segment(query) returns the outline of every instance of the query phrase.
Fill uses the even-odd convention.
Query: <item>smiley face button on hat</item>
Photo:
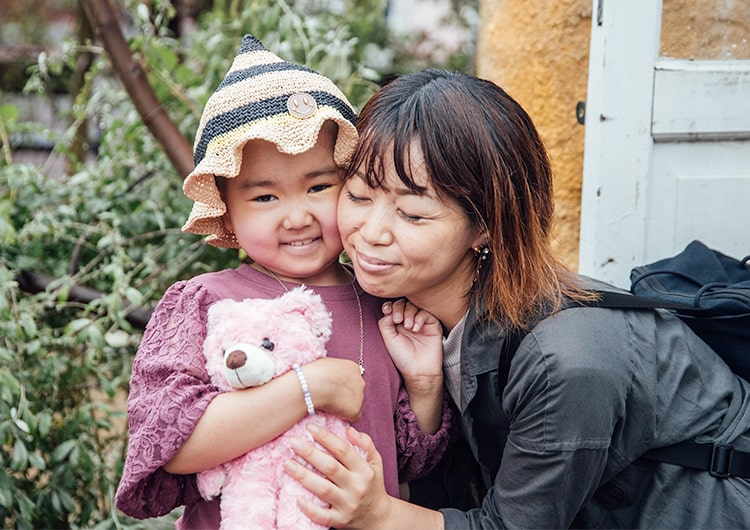
[[[314,98],[310,95],[303,92],[292,94],[287,101],[287,108],[290,114],[297,118],[304,119],[313,115],[317,109],[317,104]]]

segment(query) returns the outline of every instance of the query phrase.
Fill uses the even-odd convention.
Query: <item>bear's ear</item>
[[[331,332],[331,316],[318,294],[302,285],[282,295],[287,310],[301,313],[312,329],[317,332],[318,336],[327,340]]]
[[[223,299],[213,303],[209,308],[207,314],[207,326],[210,328],[215,327],[225,320],[235,312],[239,302],[231,299]]]

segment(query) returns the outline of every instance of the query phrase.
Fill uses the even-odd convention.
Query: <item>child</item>
[[[134,361],[128,408],[130,438],[123,475],[116,496],[116,506],[131,517],[143,518],[160,516],[181,505],[186,506],[177,528],[216,528],[219,524],[218,499],[208,502],[199,495],[194,474],[232,459],[276,437],[309,413],[297,374],[292,371],[260,387],[221,394],[209,381],[202,350],[208,306],[219,299],[274,298],[302,283],[319,293],[333,317],[332,335],[327,345],[328,357],[302,366],[315,409],[337,414],[371,436],[383,457],[388,493],[398,495],[399,469],[404,481],[432,466],[448,445],[450,410],[414,415],[419,396],[407,396],[377,329],[381,300],[362,292],[350,269],[338,262],[342,247],[336,223],[337,201],[342,184],[340,168],[347,162],[356,144],[355,111],[330,80],[307,68],[283,61],[265,48],[255,37],[248,35],[223,82],[206,104],[195,140],[195,169],[184,182],[184,191],[195,203],[183,231],[208,235],[207,242],[219,247],[244,249],[250,262],[233,269],[207,274],[173,284],[156,307]]]

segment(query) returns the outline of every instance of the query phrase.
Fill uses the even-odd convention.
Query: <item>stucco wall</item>
[[[549,150],[555,177],[557,210],[556,229],[556,249],[570,267],[577,268],[581,188],[583,168],[584,127],[577,123],[575,115],[576,102],[586,100],[589,44],[594,0],[480,0],[480,24],[477,48],[477,74],[497,82],[522,104],[530,114]],[[662,55],[675,58],[694,59],[750,59],[750,2],[743,0],[663,0]]]
[[[480,27],[477,48],[477,74],[498,83],[524,107],[533,119],[549,151],[555,176],[556,215],[556,249],[570,267],[577,268],[578,234],[580,215],[581,181],[583,165],[584,127],[576,121],[576,103],[586,99],[589,43],[592,6],[591,0],[480,0]]]
[[[666,57],[695,60],[710,59],[732,60],[737,59],[750,59],[750,3],[746,0],[702,0],[698,3],[694,0],[663,0],[661,51],[660,55]]]

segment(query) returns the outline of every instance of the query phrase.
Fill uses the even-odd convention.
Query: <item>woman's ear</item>
[[[481,231],[472,241],[471,248],[474,249],[488,246],[489,237],[486,231]]]

